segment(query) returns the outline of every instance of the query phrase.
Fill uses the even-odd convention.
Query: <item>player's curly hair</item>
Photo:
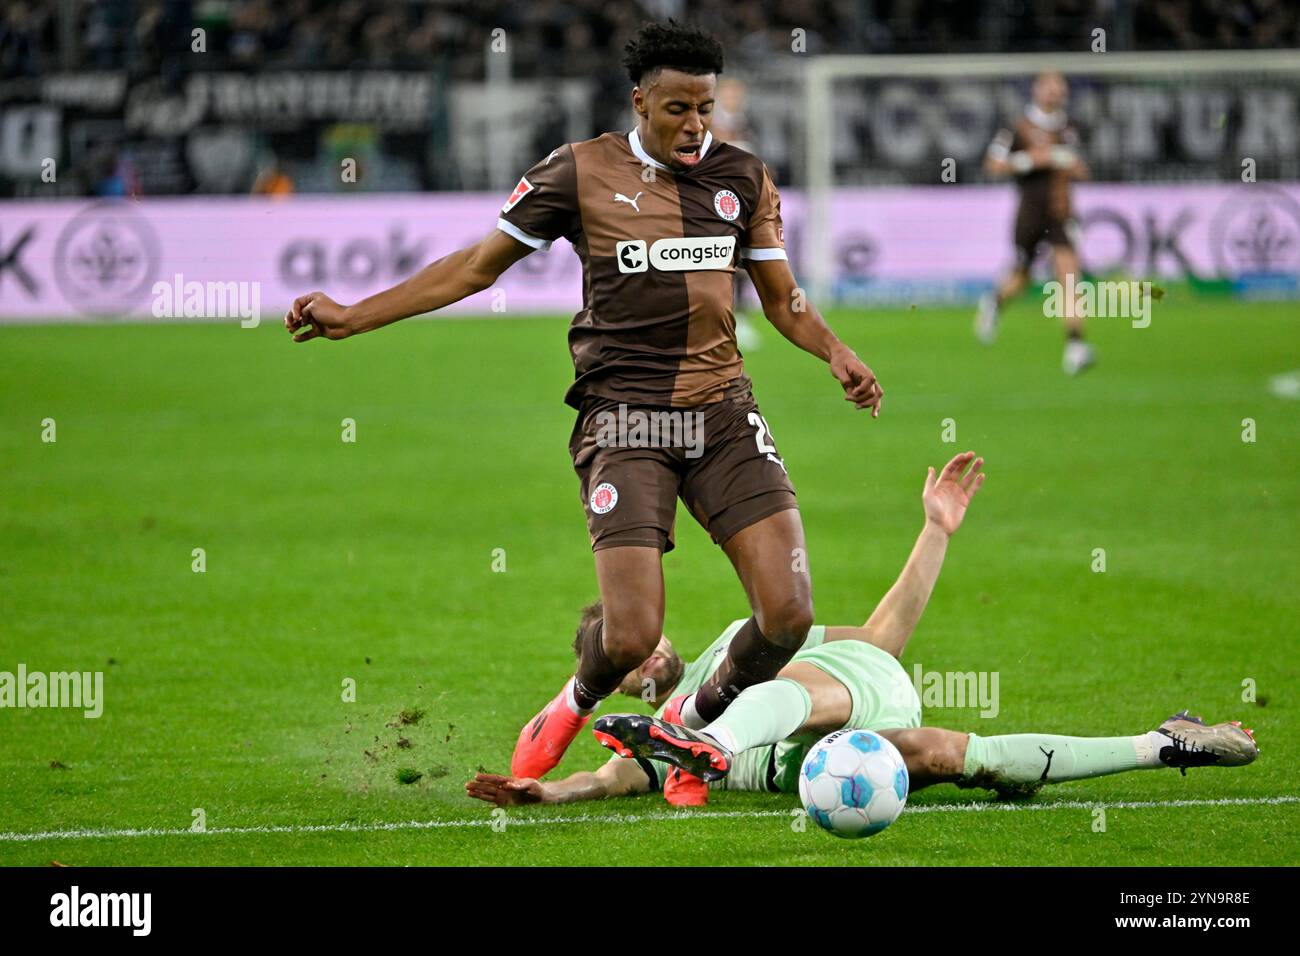
[[[724,56],[722,45],[716,38],[697,27],[681,24],[671,18],[664,22],[646,22],[624,47],[623,64],[632,83],[639,86],[650,72],[664,68],[668,68],[694,75],[723,72]]]
[[[573,646],[575,657],[581,657],[581,650],[586,639],[591,630],[600,625],[603,619],[603,603],[599,599],[582,609],[580,613],[580,620],[575,635]]]

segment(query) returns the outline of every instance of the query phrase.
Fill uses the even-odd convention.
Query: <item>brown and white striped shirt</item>
[[[1015,152],[1026,151],[1036,146],[1063,147],[1076,154],[1080,147],[1080,139],[1076,129],[1068,123],[1064,113],[1048,114],[1031,104],[1011,128],[999,129],[987,151],[987,155],[1005,161]],[[1064,168],[1053,166],[1015,174],[1024,212],[1036,217],[1043,216],[1060,221],[1068,220],[1072,214],[1070,196],[1070,173]]]
[[[640,405],[688,407],[719,401],[729,383],[745,374],[736,341],[733,310],[733,274],[737,259],[785,259],[779,195],[764,164],[752,154],[705,136],[700,163],[678,174],[646,154],[635,130],[562,146],[527,172],[504,206],[497,227],[535,249],[547,249],[555,238],[566,237],[579,257],[583,268],[583,309],[574,316],[568,336],[576,377],[564,400],[577,408],[588,394]]]

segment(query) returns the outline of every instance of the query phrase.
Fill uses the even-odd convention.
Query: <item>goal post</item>
[[[810,57],[803,67],[803,172],[807,205],[801,258],[804,286],[819,302],[837,299],[833,201],[838,188],[848,185],[941,185],[940,157],[947,155],[937,141],[920,162],[881,162],[881,142],[842,162],[847,112],[866,119],[886,108],[878,100],[891,96],[900,113],[909,108],[913,114],[909,133],[947,121],[967,148],[957,183],[984,182],[974,140],[987,144],[996,129],[1014,118],[1005,104],[1028,99],[1028,80],[1042,71],[1060,71],[1073,87],[1086,86],[1088,108],[1077,115],[1074,95],[1069,110],[1072,122],[1082,119],[1083,157],[1091,162],[1090,135],[1101,135],[1112,158],[1093,170],[1093,179],[1115,182],[1241,182],[1233,173],[1248,146],[1260,180],[1300,180],[1300,50],[1259,51],[1063,53],[941,55],[833,55]],[[1150,154],[1153,138],[1162,151],[1158,162],[1126,148],[1122,138],[1132,129]],[[961,104],[950,117],[936,119],[937,98]]]

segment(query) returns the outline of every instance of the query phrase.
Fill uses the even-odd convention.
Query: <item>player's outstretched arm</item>
[[[952,458],[937,476],[933,467],[929,468],[923,492],[925,525],[898,579],[879,603],[862,628],[827,627],[826,641],[849,639],[864,640],[898,657],[918,624],[931,595],[942,567],[949,538],[960,527],[971,499],[984,481],[983,459],[968,451]]]
[[[488,236],[472,245],[441,258],[399,284],[349,306],[342,306],[321,292],[313,292],[296,298],[285,317],[285,327],[294,334],[294,342],[304,342],[317,337],[337,340],[379,328],[404,318],[437,310],[487,288],[510,266],[534,250],[495,228]]]
[[[797,286],[787,261],[783,259],[769,260],[745,260],[767,319],[792,343],[827,362],[833,375],[843,386],[846,400],[853,402],[857,409],[871,408],[873,419],[879,415],[883,393],[873,371],[847,346],[841,342]]]
[[[634,759],[616,759],[606,763],[594,772],[580,772],[558,781],[545,781],[484,773],[479,773],[466,784],[466,795],[500,806],[524,805],[544,803],[551,804],[600,799],[643,793],[649,791],[649,780],[645,772]]]

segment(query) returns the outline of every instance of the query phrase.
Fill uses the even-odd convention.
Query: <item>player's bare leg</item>
[[[717,718],[744,689],[772,678],[787,664],[802,645],[813,622],[813,606],[802,522],[797,509],[787,509],[768,516],[730,537],[723,546],[744,587],[754,614],[732,639],[725,659],[689,702],[681,707],[684,725],[699,728]]]
[[[577,670],[579,705],[590,708],[617,689],[624,676],[645,661],[655,649],[661,637],[665,608],[665,590],[662,569],[662,553],[656,547],[626,546],[595,551],[596,572],[603,606],[603,631],[601,641],[584,645]]]
[[[1018,266],[1005,277],[994,292],[987,293],[981,298],[976,315],[975,330],[978,340],[986,345],[991,344],[996,340],[1000,318],[1000,312],[1006,303],[1018,296],[1027,286],[1029,275],[1028,267]]]
[[[905,761],[909,777],[909,792],[914,792],[927,786],[943,783],[959,783],[963,774],[968,740],[970,735],[934,727],[879,730],[878,734],[893,743]]]
[[[817,732],[825,735],[845,726],[851,720],[853,703],[848,688],[839,680],[815,665],[804,661],[794,661],[780,672],[779,677],[798,683],[808,693],[809,709],[806,719],[792,733],[797,734]]]
[[[624,676],[642,663],[653,652],[661,636],[664,611],[664,588],[660,550],[649,547],[616,547],[595,551],[595,560],[604,616],[583,636],[577,672],[554,699],[521,730],[512,759],[512,774],[517,777],[540,778],[558,764],[568,746],[581,730],[600,701],[617,690]]]
[[[1077,288],[1081,276],[1079,259],[1074,249],[1069,246],[1053,246],[1052,255],[1057,281],[1065,288]],[[1068,338],[1083,338],[1083,319],[1081,310],[1075,296],[1064,296],[1062,321],[1064,330]]]
[[[1063,358],[1063,369],[1070,375],[1077,374],[1095,363],[1095,355],[1091,346],[1084,341],[1084,319],[1083,310],[1075,295],[1067,294],[1063,297],[1062,310],[1062,322],[1066,337],[1066,343]],[[1053,247],[1053,261],[1057,279],[1064,290],[1075,290],[1082,276],[1079,258],[1073,247],[1062,245]]]

